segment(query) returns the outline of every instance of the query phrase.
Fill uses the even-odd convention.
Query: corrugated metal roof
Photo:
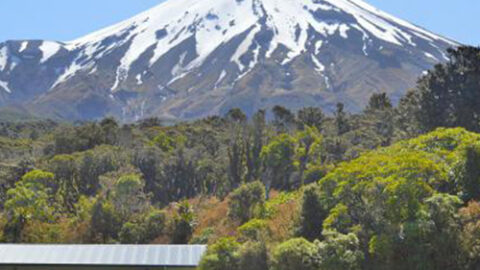
[[[200,245],[35,245],[13,244],[0,245],[0,265],[99,265],[118,266],[122,265],[127,266],[197,266],[203,254],[206,250],[206,246]]]

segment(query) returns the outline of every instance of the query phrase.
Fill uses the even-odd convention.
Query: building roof
[[[203,254],[206,250],[206,246],[200,245],[37,245],[15,244],[5,244],[0,246],[0,265],[90,265],[95,266],[99,265],[112,266],[198,266],[198,265]]]

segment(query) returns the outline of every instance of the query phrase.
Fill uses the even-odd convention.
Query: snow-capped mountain
[[[445,51],[457,43],[387,14],[359,0],[168,0],[156,7],[118,24],[70,42],[38,41],[8,41],[0,44],[0,105],[20,104],[32,112],[69,119],[92,119],[110,115],[129,120],[150,116],[187,119],[222,113],[233,107],[240,107],[249,114],[257,110],[279,104],[295,109],[307,106],[322,106],[327,112],[338,102],[343,102],[352,111],[361,110],[372,92],[387,91],[395,101],[409,88],[413,86],[419,75],[436,63],[448,60]]]

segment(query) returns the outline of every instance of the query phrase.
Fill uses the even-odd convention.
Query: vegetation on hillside
[[[325,115],[320,108],[305,108],[295,113],[278,106],[269,111],[259,111],[249,119],[240,109],[232,109],[226,115],[173,125],[163,125],[159,119],[147,119],[133,124],[120,124],[109,118],[96,122],[68,124],[42,120],[1,122],[0,130],[0,240],[4,242],[51,243],[183,243],[210,244],[200,269],[476,269],[480,266],[480,133],[480,122],[477,115],[480,99],[475,98],[480,87],[480,49],[468,47],[450,51],[452,62],[436,67],[419,80],[419,84],[395,108],[385,93],[373,94],[368,105],[361,114],[347,114],[339,103],[335,115]]]

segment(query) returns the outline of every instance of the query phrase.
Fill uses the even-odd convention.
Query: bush
[[[249,240],[255,241],[258,241],[268,234],[268,225],[266,221],[264,220],[257,219],[253,219],[238,228],[237,230],[240,235],[240,239],[248,241]]]
[[[200,235],[193,238],[190,242],[192,244],[208,244],[208,243],[210,239],[215,233],[214,234],[214,229],[210,227],[208,227],[203,230]]]
[[[152,212],[146,217],[145,222],[145,239],[148,243],[149,242],[154,240],[162,234],[164,230],[166,222],[166,216],[165,212],[159,210],[155,210]]]
[[[328,214],[322,205],[320,195],[318,191],[318,186],[314,185],[306,188],[303,195],[303,199],[301,213],[300,226],[299,231],[299,235],[311,241],[317,239],[321,239],[322,233],[323,223]]]
[[[239,255],[239,269],[244,270],[244,269],[253,270],[264,270],[268,269],[268,255],[266,245],[262,242],[248,242],[240,248]]]
[[[187,244],[192,236],[195,223],[195,216],[191,207],[188,201],[184,201],[177,206],[177,212],[174,218],[173,228],[172,243],[175,244]]]
[[[234,270],[239,269],[238,266],[239,260],[238,255],[238,251],[240,246],[234,238],[223,238],[218,240],[215,244],[211,245],[202,259],[199,266],[199,270],[227,270],[225,269]]]
[[[54,190],[55,185],[54,184],[54,174],[49,172],[45,172],[40,170],[34,170],[27,173],[22,177],[21,181],[26,184],[36,185],[40,184],[47,188]]]
[[[117,234],[119,230],[119,219],[112,204],[102,198],[98,198],[92,208],[91,226],[93,237],[101,239],[102,243],[107,243],[112,238],[116,238]]]
[[[265,198],[265,188],[262,183],[258,181],[243,185],[234,191],[232,192],[229,203],[229,215],[232,219],[237,220],[243,223],[249,220],[254,217],[255,213],[259,209],[264,206]]]
[[[139,224],[127,222],[122,227],[119,233],[119,239],[122,244],[137,244],[144,243],[145,229],[144,227]]]
[[[287,241],[281,244],[276,247],[273,253],[273,269],[276,270],[314,270],[318,269],[317,264],[317,246],[303,238],[296,238]]]
[[[464,152],[463,157],[463,161],[460,165],[460,171],[458,176],[461,196],[464,201],[476,200],[480,199],[480,189],[478,188],[480,185],[480,144],[468,145]]]
[[[361,264],[364,258],[364,255],[360,248],[359,240],[355,234],[351,234],[345,235],[337,233],[331,233],[324,242],[317,242],[318,248],[318,253],[320,268],[323,270],[335,270],[339,269],[346,270],[357,270],[361,269]]]

